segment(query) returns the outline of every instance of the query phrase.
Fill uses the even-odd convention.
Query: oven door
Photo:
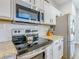
[[[43,52],[39,54],[32,58],[30,59],[45,59],[45,52]]]
[[[22,35],[18,35],[20,36],[12,36],[12,40],[15,46],[16,45],[21,45],[19,44],[27,43],[27,41],[26,36]]]

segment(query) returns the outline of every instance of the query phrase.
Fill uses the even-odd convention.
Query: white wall
[[[73,15],[76,16],[76,12],[75,7],[73,3],[74,2],[69,2],[69,3],[62,5],[60,9],[64,14],[68,14],[68,13]]]
[[[72,4],[72,14],[76,17],[77,16],[76,12],[76,8],[73,2]]]
[[[76,19],[77,17],[76,22],[76,40],[77,38],[76,42],[79,42],[79,9],[75,10],[77,11],[77,15]]]

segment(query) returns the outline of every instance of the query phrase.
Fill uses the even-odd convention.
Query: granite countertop
[[[48,38],[44,36],[45,37],[40,38],[41,40],[41,42],[37,43],[39,44],[34,45],[26,50],[26,53],[22,54],[18,56],[19,58],[23,57],[23,56],[27,58],[30,58],[36,55],[33,54],[39,54],[37,52],[39,52],[39,49],[42,47],[47,46],[44,48],[48,47],[52,42],[53,44],[53,41],[58,40],[62,40],[60,39],[64,37],[62,36],[58,36],[54,35],[53,37],[52,35],[52,40],[48,40]],[[35,52],[33,52],[34,50]],[[34,53],[31,53],[32,52]]]
[[[62,40],[60,39],[65,37],[61,36],[54,35],[52,36],[43,36],[44,39],[47,39],[53,41],[60,40]],[[51,39],[49,39],[49,38],[50,38]]]
[[[13,41],[8,41],[4,42],[0,42],[0,59],[6,56],[15,55],[17,54],[16,48],[15,47],[12,42]]]
[[[65,37],[61,36],[60,36],[54,35],[52,38],[53,41],[58,40],[62,40],[60,39]]]

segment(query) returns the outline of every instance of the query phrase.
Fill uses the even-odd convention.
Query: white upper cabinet
[[[51,5],[50,6],[50,23],[55,25],[56,23],[56,12],[54,11],[56,11],[54,7]]]
[[[45,23],[50,23],[48,24],[56,25],[56,16],[59,16],[60,15],[60,11],[56,9],[53,5],[50,4],[45,1],[44,2],[44,7],[45,19]]]
[[[21,0],[24,1],[27,3],[31,4],[31,8],[36,10],[41,11],[43,10],[44,0]]]
[[[44,7],[44,0],[36,0],[36,6],[38,11],[43,11]]]
[[[6,0],[0,0],[0,18],[11,18],[11,12],[12,4],[11,6],[12,2],[11,0],[4,1]]]
[[[32,8],[36,10],[40,11],[44,10],[43,9],[44,2],[43,4],[44,0],[30,0],[31,2]]]
[[[29,4],[30,6],[31,4],[31,8],[38,11],[43,12],[44,12],[44,17],[45,23],[52,24],[52,25],[56,25],[56,15],[59,15],[61,13],[54,7],[52,7],[54,6],[50,4],[43,0],[20,0],[23,1]],[[15,3],[14,2],[18,0],[10,0],[4,1],[6,0],[0,0],[0,8],[1,6],[0,11],[0,17],[3,18],[8,18],[13,19],[13,18],[15,15],[14,16],[15,12],[14,10],[16,10],[14,6],[16,5],[14,5]]]
[[[49,23],[56,25],[56,16],[60,16],[60,11],[56,9],[56,8],[51,5],[50,6],[50,15],[51,13],[50,20],[51,22]]]
[[[31,4],[31,0],[21,0],[29,4]]]
[[[44,1],[44,17],[45,23],[50,23],[50,8],[49,10],[50,7],[48,3]]]

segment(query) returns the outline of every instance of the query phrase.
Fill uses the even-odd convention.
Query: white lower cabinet
[[[46,2],[45,0],[44,2],[44,17],[45,15],[44,20],[45,18],[44,22],[48,24],[55,25],[56,25],[56,16],[60,16],[61,12],[52,5],[51,4]]]
[[[57,40],[53,42],[51,43],[53,44],[49,44],[51,45],[47,48],[46,53],[46,58],[44,59],[61,59],[61,58],[63,55],[63,40],[61,39],[62,40]]]
[[[53,59],[53,49],[52,44],[46,49],[45,56],[46,56],[45,59]]]
[[[60,59],[60,55],[61,47],[60,49],[61,46],[59,40],[58,42],[54,42],[53,45],[53,59]]]

